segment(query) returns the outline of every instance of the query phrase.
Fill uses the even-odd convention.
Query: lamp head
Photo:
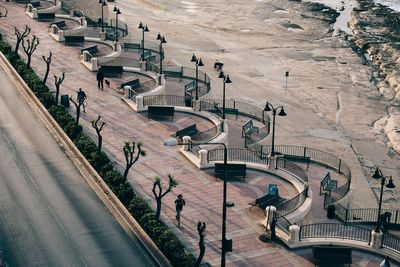
[[[166,43],[167,43],[167,42],[164,36],[162,36],[161,43],[164,43],[162,44]]]
[[[267,101],[264,109],[264,111],[270,112],[268,111],[272,111],[271,110],[270,106],[268,102]]]
[[[121,14],[120,9],[118,7],[116,14],[119,15]]]
[[[222,70],[219,74],[218,78],[225,78],[225,75],[223,71]]]
[[[389,181],[386,186],[388,188],[395,188],[395,184],[393,182],[392,176],[390,176]]]
[[[114,5],[113,12],[117,12],[117,7],[115,6]]]
[[[280,116],[286,116],[287,114],[285,112],[283,106],[280,111],[277,115]]]
[[[149,32],[149,30],[147,25],[146,23],[144,30],[144,32]]]
[[[98,4],[99,2],[99,4],[103,4],[103,0],[99,0]]]
[[[160,33],[158,33],[157,36],[156,40],[160,40],[161,42],[162,37]]]
[[[143,29],[143,24],[144,23],[140,22],[138,27],[139,29]]]
[[[191,62],[196,62],[197,60],[197,56],[196,58],[195,54],[193,54],[191,60]]]
[[[376,167],[376,169],[373,175],[372,174],[372,178],[377,179],[383,178],[382,177],[382,173],[380,169],[378,168],[380,167]]]
[[[200,57],[199,60],[197,64],[199,66],[204,66],[203,62],[202,61]]]
[[[229,75],[227,75],[225,81],[225,83],[232,83],[232,81],[230,79]]]

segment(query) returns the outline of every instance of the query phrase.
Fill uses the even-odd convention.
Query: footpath
[[[88,105],[79,122],[84,126],[84,131],[93,137],[97,136],[90,122],[101,115],[106,124],[103,133],[103,141],[104,149],[122,171],[125,160],[122,150],[125,141],[142,142],[147,154],[135,164],[129,175],[129,181],[136,191],[145,198],[155,207],[155,203],[151,191],[155,177],[159,177],[166,182],[169,173],[178,181],[179,185],[163,199],[162,218],[175,232],[189,248],[198,253],[198,236],[196,228],[198,220],[207,222],[205,261],[218,267],[220,259],[220,248],[222,197],[222,183],[216,180],[212,174],[199,170],[189,162],[173,147],[167,147],[163,144],[186,118],[181,114],[171,123],[148,120],[146,115],[136,113],[122,101],[122,96],[114,89],[105,87],[104,91],[98,90],[95,75],[82,65],[76,48],[67,46],[52,39],[48,33],[48,23],[39,23],[26,16],[22,5],[7,3],[8,16],[0,19],[0,31],[11,44],[15,44],[14,26],[21,29],[27,25],[32,28],[32,33],[40,39],[40,44],[32,57],[32,66],[39,75],[44,75],[45,64],[41,57],[52,51],[53,57],[48,83],[49,88],[54,88],[54,75],[60,76],[63,71],[66,77],[61,87],[61,93],[75,97],[78,88],[83,88],[88,96]],[[261,218],[250,211],[248,204],[257,195],[248,184],[228,183],[228,199],[236,204],[234,208],[228,209],[227,226],[227,237],[233,239],[233,253],[227,253],[227,266],[314,266],[310,249],[290,251],[280,244],[260,242],[259,238],[265,231],[257,223]],[[382,258],[362,252],[354,251],[353,266],[378,266]],[[174,200],[178,194],[183,194],[187,203],[182,214],[182,223],[180,228],[176,226]],[[316,167],[310,168],[310,179],[320,180],[327,169]],[[312,215],[321,218],[325,210],[314,210]],[[71,106],[71,114],[75,113]]]

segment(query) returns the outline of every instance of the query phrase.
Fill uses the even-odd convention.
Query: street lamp
[[[284,110],[283,106],[279,106],[276,108],[274,108],[272,104],[268,102],[266,102],[266,107],[265,105],[264,111],[268,111],[267,112],[272,110],[273,119],[272,136],[272,143],[270,156],[275,156],[274,144],[275,132],[275,117],[276,115],[281,116],[285,116],[287,115]],[[280,111],[277,115],[277,110],[280,109]]]
[[[229,75],[225,75],[223,71],[221,71],[218,77],[218,78],[222,78],[223,80],[223,110],[222,119],[225,119],[225,84],[228,83],[232,83],[232,81],[230,79]]]
[[[104,32],[104,7],[107,6],[106,0],[99,0],[99,2],[97,3],[101,4],[101,28],[102,26],[101,30],[102,28],[101,32]]]
[[[115,6],[114,7],[113,12],[117,13],[116,14],[116,28],[115,37],[115,41],[118,42],[118,34],[119,36],[118,27],[118,15],[121,14],[120,9]]]
[[[194,55],[196,54],[193,54],[191,60],[191,62],[195,62],[196,68],[196,81],[195,85],[196,93],[195,100],[198,100],[198,67],[200,66],[204,66],[203,62],[202,62],[201,58],[198,58]]]
[[[222,237],[221,260],[221,267],[225,267],[226,263],[226,255],[225,257],[226,252],[232,252],[232,245],[233,243],[231,239],[229,240],[226,239],[226,230],[227,208],[229,207],[233,207],[235,203],[227,202],[227,165],[227,157],[228,159],[227,147],[225,143],[196,143],[192,142],[192,143],[188,145],[222,145],[224,149],[224,157],[223,161],[224,167],[223,192],[223,199],[222,222]],[[168,146],[183,145],[187,144],[177,143],[176,138],[172,141],[168,140],[164,144]]]
[[[141,61],[145,61],[144,54],[144,34],[145,32],[149,32],[149,30],[147,24],[145,25],[141,22],[140,21],[138,28],[142,30],[142,50]]]
[[[378,211],[376,224],[375,228],[375,232],[380,232],[381,227],[381,223],[380,216],[382,203],[383,191],[383,187],[385,186],[388,188],[395,188],[395,186],[393,182],[392,176],[383,176],[382,171],[377,167],[372,177],[373,178],[377,179],[381,179],[381,187],[380,194]],[[386,178],[389,178],[389,180],[387,184],[386,183]]]
[[[161,80],[161,76],[163,72],[162,64],[164,56],[164,51],[162,45],[167,42],[164,36],[160,36],[162,35],[159,33],[158,34],[156,40],[159,40],[160,42],[159,47],[160,63],[160,67],[159,71],[160,77]]]

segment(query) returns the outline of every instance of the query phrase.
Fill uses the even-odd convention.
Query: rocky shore
[[[354,49],[363,59],[365,63],[370,66],[372,71],[371,80],[375,83],[381,94],[388,104],[387,117],[377,121],[377,124],[384,125],[384,131],[390,140],[390,144],[397,153],[400,153],[400,56],[400,17],[393,10],[381,5],[377,5],[371,0],[364,0],[359,2],[359,8],[353,10],[352,16],[349,25],[354,32],[354,36],[351,41]]]

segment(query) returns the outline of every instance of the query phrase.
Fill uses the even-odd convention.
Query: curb
[[[6,58],[0,51],[0,64],[16,86],[19,94],[31,109],[34,114],[47,129],[63,151],[68,157],[88,184],[94,191],[110,212],[132,240],[139,240],[142,245],[155,264],[159,266],[172,266],[164,255],[152,240],[128,211],[103,180],[64,132],[40,102]]]

